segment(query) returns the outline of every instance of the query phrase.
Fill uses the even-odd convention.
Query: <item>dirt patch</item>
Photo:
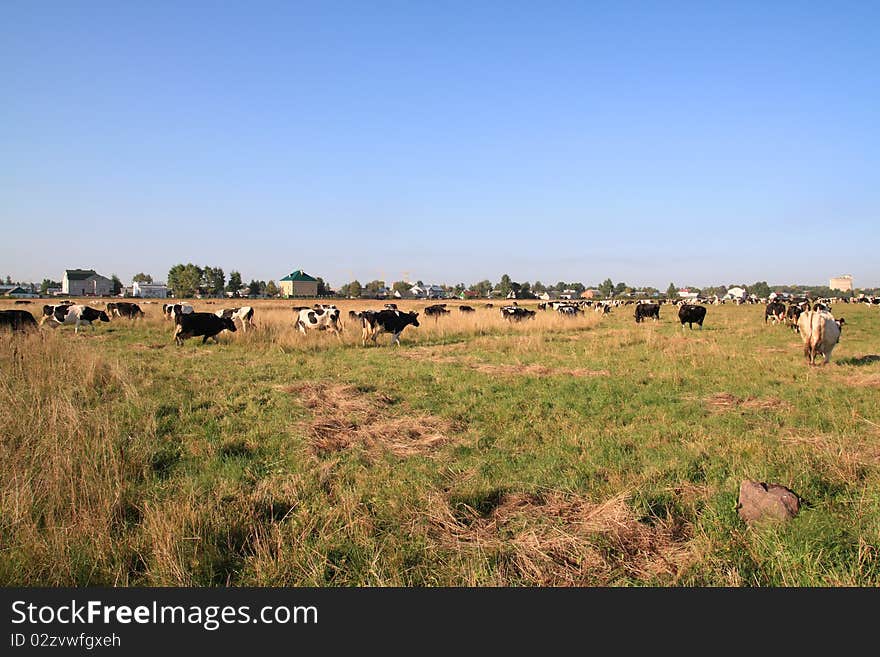
[[[743,399],[729,393],[721,392],[709,396],[702,400],[710,410],[717,412],[721,412],[740,409],[751,410],[762,410],[785,411],[792,410],[792,404],[778,398],[772,397],[758,398],[760,397],[748,397]]]
[[[645,581],[663,577],[675,580],[695,559],[687,545],[692,530],[687,524],[669,518],[650,523],[639,521],[627,503],[626,493],[600,503],[593,503],[577,495],[550,492],[540,495],[509,493],[503,495],[489,513],[484,515],[463,504],[451,509],[448,498],[439,495],[430,506],[428,519],[432,536],[450,548],[500,554],[507,570],[506,579],[542,586],[587,586],[612,584],[624,574]]]
[[[390,408],[396,401],[381,393],[364,391],[354,386],[343,384],[311,382],[282,387],[285,392],[298,395],[313,415],[307,426],[311,444],[318,456],[343,450],[355,444],[361,444],[369,450],[388,450],[401,458],[426,453],[450,441],[455,432],[453,424],[442,418],[404,408],[399,408],[399,414],[391,415]]]

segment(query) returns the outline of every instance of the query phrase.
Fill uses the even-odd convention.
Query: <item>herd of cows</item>
[[[812,366],[820,355],[826,364],[839,339],[845,320],[833,318],[830,307],[831,300],[795,299],[786,304],[776,299],[766,301],[764,323],[785,324],[801,335],[805,357]],[[83,325],[94,328],[94,322],[109,322],[113,316],[133,320],[144,317],[145,313],[136,302],[108,302],[104,310],[65,301],[59,304],[43,306],[40,322],[27,310],[0,310],[0,327],[18,331],[38,328],[48,322],[49,326],[74,325],[76,334]],[[244,332],[254,327],[254,307],[246,306],[220,309],[214,312],[196,312],[190,303],[182,302],[162,305],[163,317],[174,322],[173,340],[180,346],[189,338],[201,336],[203,345],[209,337],[218,342],[217,336],[225,330],[235,332],[239,324]],[[612,307],[633,304],[636,324],[647,320],[660,321],[661,302],[617,301],[557,301],[537,304],[537,311],[519,306],[515,301],[499,308],[502,318],[513,323],[534,318],[538,311],[555,311],[564,317],[574,317],[590,309],[603,315],[611,312]],[[383,333],[391,334],[391,345],[399,345],[401,332],[408,326],[419,327],[418,312],[403,312],[392,302],[380,310],[349,311],[349,319],[360,323],[362,330],[362,345],[366,347],[367,339],[376,344],[376,338]],[[329,331],[340,339],[343,327],[340,310],[335,305],[317,303],[311,306],[293,306],[295,328],[303,334],[314,330]],[[692,329],[696,323],[701,329],[707,313],[706,306],[687,302],[668,302],[678,306],[678,320]],[[423,308],[425,316],[437,319],[451,312],[443,302]],[[476,312],[472,306],[458,305],[460,313]],[[865,303],[880,305],[880,300],[868,299]],[[485,307],[492,308],[494,304],[486,302]]]

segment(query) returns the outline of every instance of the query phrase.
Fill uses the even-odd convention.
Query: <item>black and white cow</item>
[[[418,318],[419,312],[402,312],[388,309],[380,311],[363,311],[360,315],[362,326],[362,346],[366,346],[366,341],[369,337],[375,345],[377,336],[382,333],[391,333],[391,344],[399,346],[400,335],[406,326],[411,325],[415,327],[419,326]]]
[[[106,312],[102,310],[98,310],[82,304],[73,304],[71,305],[64,305],[54,306],[54,310],[49,318],[50,324],[53,328],[63,324],[75,324],[75,333],[77,333],[80,325],[90,326],[95,331],[94,321],[109,322],[110,320]]]
[[[341,322],[339,309],[334,305],[315,304],[312,308],[298,307],[293,308],[296,318],[295,325],[301,333],[306,334],[308,330],[330,330],[341,340],[342,323]]]
[[[214,338],[215,342],[219,342],[217,335],[224,330],[235,332],[237,327],[231,318],[221,317],[209,312],[193,312],[191,313],[176,315],[175,320],[176,325],[174,339],[177,345],[183,345],[184,340],[192,337],[203,336],[202,344],[205,344],[209,337]]]
[[[702,330],[704,320],[707,310],[704,306],[689,304],[685,304],[680,306],[678,315],[681,322],[682,328],[687,323],[692,330],[693,323],[697,323]]]
[[[638,303],[635,307],[635,315],[634,313],[636,324],[646,319],[651,318],[655,321],[659,321],[660,317],[659,310],[660,312],[660,305],[652,303]]]
[[[190,314],[194,312],[194,307],[187,303],[177,303],[175,304],[163,304],[163,314],[166,319],[176,320],[176,317],[183,314]]]
[[[255,328],[255,325],[253,321],[254,311],[253,307],[247,306],[234,308],[225,308],[214,312],[219,317],[226,317],[234,320],[237,319],[241,322],[243,332],[246,332],[248,327]]]
[[[9,328],[13,331],[21,331],[38,328],[36,320],[30,312],[23,310],[0,310],[0,329]]]
[[[526,319],[534,319],[537,312],[516,306],[505,306],[500,309],[502,317],[503,318],[509,321],[520,321]]]
[[[579,307],[572,305],[561,305],[556,308],[557,312],[561,315],[567,317],[574,317],[582,312]]]
[[[786,306],[781,302],[775,300],[768,303],[765,309],[764,323],[766,324],[771,319],[773,324],[781,323],[784,321],[786,313]]]
[[[109,317],[125,317],[130,319],[143,318],[145,314],[138,304],[129,302],[108,302],[106,305],[106,311]]]

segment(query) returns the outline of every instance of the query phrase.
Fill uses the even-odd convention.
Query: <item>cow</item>
[[[445,304],[434,304],[436,305],[427,306],[424,310],[425,316],[432,316],[436,319],[443,314],[448,314],[450,311],[445,308]]]
[[[362,331],[362,346],[366,347],[366,341],[369,337],[375,345],[378,334],[383,333],[391,333],[391,345],[399,346],[400,335],[406,326],[411,325],[419,327],[418,312],[401,312],[387,309],[380,311],[365,311],[361,313]]]
[[[459,308],[460,312],[464,313],[468,313],[475,312],[474,308],[468,305],[461,305],[463,306],[459,306]]]
[[[65,300],[58,304],[48,305],[42,305],[42,315],[39,324],[41,326],[54,315],[57,308],[66,308],[74,304],[72,302]],[[66,315],[66,310],[63,316],[62,314],[62,320],[64,315]]]
[[[235,308],[226,308],[215,311],[215,315],[232,319],[238,319],[241,323],[243,332],[246,332],[248,327],[255,328],[253,320],[254,311],[253,307],[247,306]]]
[[[108,302],[106,305],[106,311],[109,317],[126,317],[130,319],[143,318],[145,314],[138,304],[129,302]]]
[[[509,321],[520,321],[524,319],[534,319],[537,312],[516,306],[505,306],[500,309],[502,318],[503,318]]]
[[[774,300],[767,304],[765,310],[764,323],[766,324],[770,318],[774,324],[781,323],[784,321],[786,313],[786,306],[781,302]]]
[[[649,303],[638,303],[635,307],[634,315],[636,323],[640,323],[647,318],[651,318],[655,321],[659,321],[660,317],[659,311],[661,307],[657,304]]]
[[[329,330],[335,334],[341,341],[342,337],[341,335],[342,325],[340,319],[340,310],[334,305],[329,305],[315,304],[312,308],[296,307],[293,309],[297,316],[295,325],[300,332],[306,334],[308,329]]]
[[[75,324],[75,333],[77,333],[80,325],[85,324],[95,330],[94,321],[109,322],[110,320],[106,312],[102,310],[98,310],[85,305],[77,304],[65,305],[55,306],[50,318],[53,323],[49,324],[53,327],[64,324]]]
[[[398,310],[396,303],[386,303],[385,305],[384,303],[384,308],[390,310]]]
[[[181,314],[175,317],[176,326],[174,336],[174,342],[181,347],[186,339],[199,336],[203,337],[202,344],[206,344],[207,338],[212,337],[215,342],[219,343],[217,335],[224,330],[235,332],[237,327],[231,318],[221,317],[209,312],[193,312],[185,314]]]
[[[32,302],[28,300],[18,299],[14,301],[15,306],[16,305],[28,305],[32,303]]]
[[[178,315],[186,314],[190,314],[194,312],[194,308],[188,303],[179,303],[175,304],[163,304],[163,314],[165,319],[170,319],[175,320]]]
[[[799,327],[798,325],[799,317],[804,310],[804,306],[801,304],[791,303],[786,311],[785,321],[795,332],[799,332]]]
[[[703,326],[703,323],[707,310],[704,306],[689,304],[685,304],[680,307],[678,315],[681,322],[682,328],[687,323],[692,330],[693,323],[697,323],[702,330]]]
[[[816,357],[820,355],[825,359],[823,365],[829,362],[832,351],[839,341],[842,327],[846,323],[844,318],[836,320],[830,312],[825,310],[806,310],[798,317],[798,327],[804,346],[804,355],[811,366],[816,364]]]
[[[31,329],[37,329],[38,327],[36,320],[30,312],[23,310],[0,310],[0,328],[8,327],[13,331],[21,331]]]
[[[563,305],[556,308],[557,312],[562,315],[568,317],[574,317],[578,315],[581,311],[578,307],[570,305]]]

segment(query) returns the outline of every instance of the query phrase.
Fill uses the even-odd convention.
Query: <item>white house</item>
[[[62,293],[73,296],[107,296],[112,294],[113,284],[110,279],[98,274],[93,270],[71,269],[73,270],[65,270],[62,282]]]
[[[162,283],[148,283],[136,281],[132,283],[131,290],[132,297],[149,298],[168,298],[168,289],[166,284]]]
[[[731,299],[740,301],[745,300],[747,296],[747,292],[744,288],[740,287],[733,287],[728,289],[724,297],[726,299]]]
[[[444,298],[445,294],[442,288],[439,285],[433,284],[431,285],[416,285],[409,289],[409,294],[416,298],[429,299],[435,299]]]

